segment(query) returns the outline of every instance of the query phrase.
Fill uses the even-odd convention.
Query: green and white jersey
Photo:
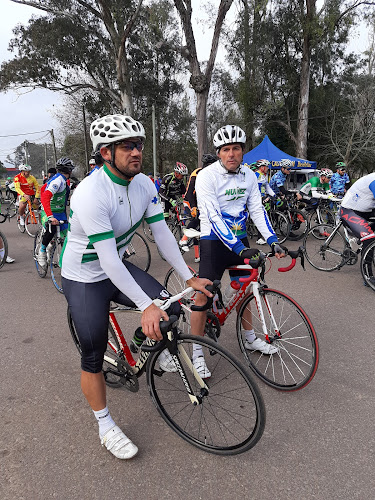
[[[310,197],[323,198],[327,198],[330,190],[329,183],[320,183],[320,177],[316,176],[311,178],[301,186],[300,191],[301,194]]]
[[[150,224],[164,219],[155,187],[144,174],[138,174],[130,181],[123,180],[112,174],[106,165],[101,169],[84,179],[75,190],[71,199],[68,235],[65,241],[62,259],[62,276],[70,280],[88,283],[97,282],[108,278],[101,266],[93,244],[104,240],[115,239],[114,255],[106,257],[117,259],[122,256],[134,233],[144,218]]]

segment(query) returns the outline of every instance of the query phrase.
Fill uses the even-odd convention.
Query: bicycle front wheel
[[[191,307],[194,303],[194,299],[196,292],[194,291],[186,295],[179,301],[181,305],[181,314],[178,323],[178,327],[180,331],[186,334],[190,334],[190,323]],[[165,278],[164,283],[164,287],[172,296],[180,293],[188,287],[186,283],[179,275],[174,268],[170,268]],[[188,266],[190,271],[195,274],[194,269]]]
[[[62,252],[63,244],[62,240],[57,242],[53,244],[53,247],[51,253],[50,270],[51,268],[51,278],[54,285],[59,292],[63,294],[62,284],[60,263],[60,257]]]
[[[155,242],[152,231],[150,227],[144,219],[142,222],[143,233],[144,231],[145,236],[149,241],[153,243]]]
[[[371,243],[363,252],[361,259],[361,272],[366,284],[375,291],[375,274],[374,276],[375,270],[375,242]]]
[[[325,224],[321,224],[311,228],[306,234],[303,245],[305,249],[305,256],[309,263],[316,269],[329,272],[338,269],[346,263],[345,252],[348,246],[344,237],[338,229],[327,244],[327,240],[335,230],[335,226],[329,226]]]
[[[290,223],[287,218],[283,213],[276,211],[272,211],[268,213],[271,224],[278,238],[278,242],[281,243],[285,242],[289,235],[291,227]]]
[[[294,241],[302,239],[306,233],[308,229],[309,225],[307,218],[302,211],[295,209],[290,209],[289,214],[291,226],[289,236],[288,234],[288,239]]]
[[[262,436],[265,424],[265,409],[262,397],[257,386],[249,373],[232,355],[217,344],[201,337],[181,334],[179,338],[178,345],[179,352],[178,361],[184,372],[184,378],[177,372],[165,372],[159,369],[159,361],[160,351],[150,356],[147,366],[147,381],[151,397],[164,421],[181,437],[189,443],[207,452],[223,455],[232,455],[244,452],[253,447]],[[211,378],[205,380],[204,388],[199,384],[203,380],[193,372],[191,361],[193,352],[193,344],[199,344],[203,351],[207,365],[211,373]],[[198,402],[192,403],[186,388],[189,383]]]
[[[254,294],[249,295],[242,303],[237,317],[237,335],[240,347],[250,367],[258,377],[268,385],[279,390],[292,391],[303,388],[312,380],[318,367],[319,353],[317,337],[313,325],[304,311],[296,302],[285,294],[278,291],[265,288],[260,290],[261,304],[257,304]],[[246,342],[244,330],[249,330],[253,328],[257,338],[265,341],[269,340],[273,346],[277,348],[277,353],[266,355],[259,351],[251,350]],[[268,340],[263,328],[263,322],[259,314],[260,305],[263,312]]]
[[[40,223],[40,218],[39,214],[34,213],[33,215],[29,213],[26,218],[25,221],[25,225],[26,231],[28,235],[35,238],[35,237],[41,226]]]
[[[0,269],[5,263],[7,258],[8,252],[8,247],[7,240],[5,236],[1,231],[0,234],[0,249],[4,249],[4,253],[2,257],[0,257]]]
[[[151,261],[151,253],[148,245],[144,237],[135,232],[127,248],[124,253],[123,258],[123,262],[128,261],[144,271],[148,271]]]
[[[48,267],[47,265],[43,267],[39,264],[37,260],[41,244],[42,244],[43,233],[43,229],[40,229],[37,233],[34,242],[34,251],[33,256],[38,274],[41,278],[45,277],[47,273]]]

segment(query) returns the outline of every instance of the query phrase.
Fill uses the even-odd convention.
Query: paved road
[[[286,274],[277,273],[275,266],[268,275],[268,285],[288,292],[306,309],[316,328],[320,342],[321,358],[316,377],[307,388],[292,394],[277,392],[259,382],[267,410],[267,422],[264,436],[254,449],[236,457],[219,457],[202,452],[187,444],[163,423],[149,397],[145,380],[140,380],[141,389],[137,394],[108,389],[109,408],[116,421],[139,446],[140,454],[131,462],[121,462],[100,447],[95,419],[79,390],[79,360],[67,328],[65,299],[54,288],[50,279],[38,279],[32,257],[33,240],[29,236],[20,234],[13,221],[0,226],[8,238],[10,253],[17,262],[0,270],[1,324],[2,359],[0,365],[1,422],[0,427],[0,499],[108,499],[112,498],[185,499],[247,498],[256,499],[363,499],[372,497],[375,486],[374,410],[375,406],[374,375],[374,345],[375,293],[363,286],[357,266],[332,273],[321,273],[308,266],[305,273],[300,268]],[[222,342],[240,356],[235,340],[233,321],[229,321],[222,335]],[[162,280],[168,267],[153,249],[152,274]]]

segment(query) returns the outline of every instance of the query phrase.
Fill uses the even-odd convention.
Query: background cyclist
[[[38,206],[39,202],[40,192],[40,188],[39,184],[34,176],[30,172],[32,167],[22,163],[19,167],[20,173],[15,176],[14,181],[15,189],[19,196],[19,205],[20,225],[25,225],[25,216],[24,216],[28,200],[33,201],[35,198],[34,209]]]
[[[114,422],[108,410],[106,402],[106,388],[102,371],[103,358],[107,345],[110,301],[130,306],[137,306],[142,312],[141,323],[144,334],[155,340],[161,340],[159,321],[168,318],[168,314],[154,304],[153,298],[167,298],[168,292],[150,275],[128,262],[123,264],[122,257],[136,229],[144,217],[151,228],[156,243],[169,263],[189,285],[210,295],[204,287],[209,281],[193,277],[182,257],[177,244],[165,221],[154,185],[141,171],[145,132],[143,125],[129,116],[110,115],[94,120],[89,129],[94,151],[100,151],[105,163],[103,167],[92,175],[87,177],[78,185],[71,198],[71,212],[68,232],[62,256],[62,281],[64,293],[68,303],[82,350],[81,363],[81,388],[99,424],[99,435],[102,445],[118,458],[129,459],[139,450]],[[171,312],[179,310],[179,304],[173,304]]]
[[[184,181],[184,177],[188,175],[188,169],[183,163],[177,162],[174,168],[174,172],[168,174],[163,177],[158,193],[161,200],[162,200],[164,211],[164,217],[167,218],[169,217],[169,211],[179,203],[186,191],[186,187]]]
[[[260,159],[255,162],[255,164],[252,168],[257,178],[259,190],[261,194],[262,200],[263,203],[269,200],[269,198],[275,198],[275,194],[273,190],[270,186],[267,175],[270,163],[267,159]],[[258,238],[255,244],[264,245],[267,243],[262,237],[258,229]]]
[[[341,198],[343,197],[345,193],[350,187],[350,180],[348,175],[346,171],[346,164],[342,162],[336,162],[336,173],[333,174],[330,181],[330,190],[336,197]]]
[[[291,173],[291,170],[294,164],[293,160],[285,159],[280,160],[280,169],[272,177],[270,181],[270,186],[277,196],[283,195],[285,196],[293,193],[286,189],[285,184],[287,180],[287,176]]]
[[[247,167],[241,166],[246,140],[245,132],[239,127],[234,125],[228,125],[219,129],[214,136],[213,142],[216,149],[218,160],[201,171],[196,180],[196,189],[201,227],[199,276],[212,280],[221,279],[226,268],[231,265],[243,264],[244,258],[251,258],[259,255],[259,249],[250,250],[246,234],[246,222],[248,213],[267,242],[279,258],[284,256],[283,250],[278,243],[277,238],[272,228],[262,203],[256,175]],[[252,328],[245,331],[247,348],[258,350],[266,354],[271,354],[277,351],[275,347],[257,338]],[[200,346],[194,344],[193,359],[194,365],[203,378],[207,378],[211,375],[206,363]],[[206,318],[206,312],[191,312],[191,330],[194,335],[203,335]],[[201,306],[206,300],[201,294],[197,294],[196,303]],[[233,277],[244,272],[233,272]]]
[[[75,166],[70,158],[66,157],[62,157],[57,161],[56,166],[57,173],[51,177],[42,188],[41,199],[42,204],[41,219],[42,224],[46,229],[43,236],[37,259],[39,264],[44,268],[47,264],[47,257],[46,248],[53,238],[56,232],[56,226],[61,221],[65,221],[60,226],[61,234],[65,236],[68,227],[66,209],[70,192],[70,188],[67,182]]]

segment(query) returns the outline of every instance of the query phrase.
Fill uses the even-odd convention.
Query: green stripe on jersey
[[[124,186],[128,186],[130,182],[124,179],[121,179],[111,172],[106,164],[104,164],[103,169],[104,171],[110,178],[114,183]]]
[[[95,234],[93,235],[89,235],[88,238],[90,242],[91,246],[89,247],[92,248],[92,245],[97,242],[100,241],[108,239],[114,238],[114,234],[113,230],[102,233]]]
[[[162,213],[160,213],[153,216],[146,218],[145,217],[145,221],[149,224],[160,221],[164,220],[164,214]]]

